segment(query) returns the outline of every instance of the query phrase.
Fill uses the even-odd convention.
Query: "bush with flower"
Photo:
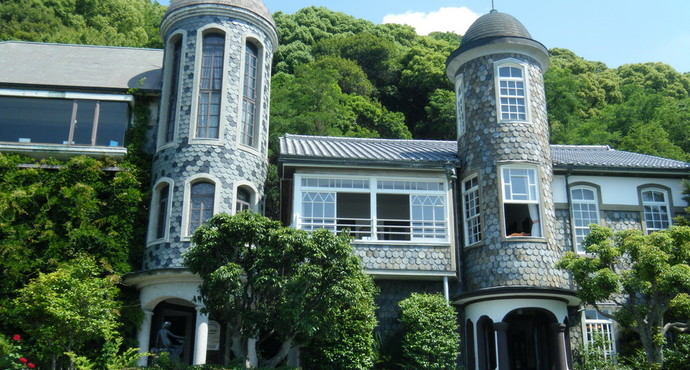
[[[36,366],[26,358],[22,356],[22,350],[21,343],[22,339],[20,335],[16,334],[10,339],[0,335],[0,369],[32,369]]]

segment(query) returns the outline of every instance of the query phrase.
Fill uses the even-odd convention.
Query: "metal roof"
[[[533,38],[523,24],[514,17],[509,14],[493,11],[478,18],[468,29],[461,41],[468,44],[484,38],[497,37],[517,37],[531,39]]]
[[[426,163],[442,164],[457,161],[457,142],[451,141],[413,140],[312,136],[288,134],[280,138],[280,155],[282,160],[298,160],[305,163],[312,161],[341,161],[369,163],[396,162],[413,164]],[[624,169],[683,170],[690,171],[690,163],[642,154],[616,150],[606,146],[551,145],[552,158],[554,167],[576,166],[590,168],[594,170],[617,168]]]
[[[553,162],[554,166],[569,166],[599,168],[643,169],[659,169],[682,170],[690,171],[690,163],[676,160],[643,154],[612,149],[610,146],[562,145],[552,145],[551,148]]]
[[[0,84],[42,86],[64,88],[83,88],[103,90],[125,90],[136,88],[147,91],[159,91],[161,87],[161,72],[163,57],[163,50],[136,48],[43,43],[7,41],[0,43]]]
[[[281,157],[297,159],[302,158],[336,160],[358,160],[383,162],[388,161],[416,163],[444,163],[457,160],[457,142],[451,141],[384,139],[341,137],[308,136],[288,134],[280,138],[280,148]]]

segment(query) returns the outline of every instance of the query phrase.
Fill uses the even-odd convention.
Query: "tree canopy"
[[[648,362],[661,364],[665,334],[670,330],[675,329],[686,331],[690,328],[690,322],[667,322],[667,314],[673,309],[682,313],[690,313],[690,230],[689,226],[673,226],[669,229],[644,235],[638,230],[625,230],[614,233],[611,229],[591,224],[591,233],[585,238],[584,248],[588,255],[582,256],[570,252],[559,262],[558,266],[572,273],[575,282],[578,286],[578,295],[585,304],[592,306],[602,314],[633,330],[640,337]],[[601,302],[613,302],[618,307],[614,313],[608,313],[600,307]],[[688,320],[688,315],[680,315],[684,320]]]
[[[193,234],[193,245],[185,256],[185,265],[203,279],[198,292],[206,311],[218,320],[228,323],[232,331],[232,353],[249,367],[275,367],[283,362],[291,349],[314,343],[309,357],[321,359],[320,365],[330,364],[329,368],[369,368],[372,364],[373,329],[376,324],[373,301],[375,290],[372,279],[363,270],[361,262],[354,254],[347,235],[336,235],[323,229],[311,233],[284,227],[277,222],[251,212],[243,212],[234,216],[223,214],[216,215]],[[271,340],[280,344],[275,351],[256,351],[257,342]],[[253,358],[252,353],[258,353],[258,358]]]

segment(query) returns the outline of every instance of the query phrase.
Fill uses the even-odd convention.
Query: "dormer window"
[[[202,60],[198,101],[198,106],[196,128],[196,138],[209,139],[219,139],[220,119],[222,88],[222,78],[224,55],[225,36],[216,32],[203,35]]]
[[[497,82],[497,98],[500,121],[528,121],[527,91],[527,85],[525,75],[525,67],[510,60],[497,64],[496,68]]]

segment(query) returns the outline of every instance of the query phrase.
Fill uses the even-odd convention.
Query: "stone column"
[[[551,327],[552,336],[555,340],[555,356],[557,363],[556,369],[561,370],[569,370],[568,364],[565,333],[566,325],[561,323],[553,323],[549,326]]]
[[[497,322],[493,324],[496,335],[497,346],[496,350],[497,354],[498,368],[500,370],[510,370],[508,348],[507,332],[509,324],[504,322]]]
[[[201,312],[202,306],[196,306],[196,333],[195,337],[194,348],[193,365],[200,365],[205,364],[206,360],[207,347],[208,337],[208,316]]]
[[[153,311],[147,310],[143,310],[145,315],[143,321],[139,330],[138,335],[139,353],[144,353],[149,351],[150,349],[149,345]],[[146,356],[141,356],[138,361],[138,366],[147,366],[148,357]]]

